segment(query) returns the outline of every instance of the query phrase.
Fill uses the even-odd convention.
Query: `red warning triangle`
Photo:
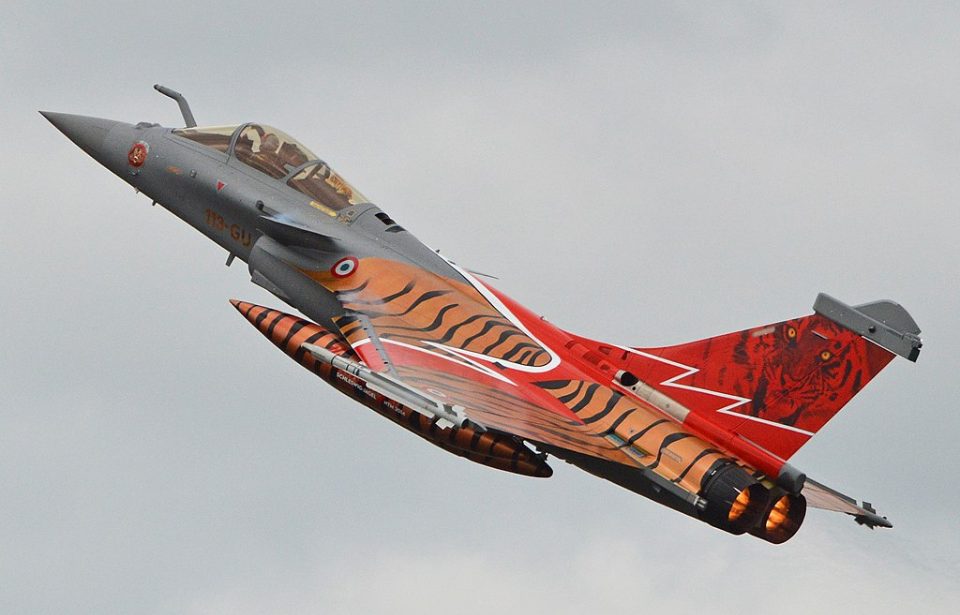
[[[219,181],[217,183],[217,191],[219,192],[225,185],[223,182]]]

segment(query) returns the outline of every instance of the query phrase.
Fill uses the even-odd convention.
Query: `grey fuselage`
[[[314,200],[280,180],[272,179],[230,155],[177,135],[171,128],[144,122],[135,125],[111,120],[47,112],[43,115],[77,144],[110,171],[227,250],[231,256],[248,263],[252,279],[309,316],[327,325],[339,306],[319,285],[298,278],[288,267],[271,266],[271,258],[295,265],[297,261],[309,262],[311,267],[329,267],[346,254],[362,257],[379,257],[411,264],[448,278],[464,281],[457,271],[372,203],[361,203],[338,215],[318,209]],[[146,151],[146,158],[136,167],[130,160],[134,143],[141,144]]]

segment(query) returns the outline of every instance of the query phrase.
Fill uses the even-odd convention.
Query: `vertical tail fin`
[[[915,362],[921,346],[920,330],[904,308],[892,302],[882,301],[851,307],[821,293],[815,302],[813,315],[671,347],[627,349],[623,359],[623,368],[704,418],[787,460],[831,419],[834,415],[898,354]]]

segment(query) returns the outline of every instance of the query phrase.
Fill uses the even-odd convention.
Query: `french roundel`
[[[330,271],[333,276],[337,278],[346,278],[353,274],[356,270],[358,266],[358,259],[354,257],[345,257],[334,264]]]

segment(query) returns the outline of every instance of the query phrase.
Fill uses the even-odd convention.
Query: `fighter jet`
[[[175,128],[42,111],[55,127],[106,168],[224,248],[229,259],[246,261],[252,279],[303,316],[236,300],[232,305],[280,350],[348,396],[440,448],[479,464],[532,477],[551,477],[548,454],[731,534],[750,534],[777,545],[797,534],[809,506],[846,513],[866,527],[892,527],[871,505],[843,495],[807,477],[787,461],[897,355],[916,361],[921,347],[920,329],[904,308],[887,300],[852,306],[821,293],[815,300],[814,314],[676,346],[648,348],[596,341],[562,330],[425,245],[295,138],[265,124],[198,127],[184,96],[160,85],[155,88],[178,102],[187,126]]]

